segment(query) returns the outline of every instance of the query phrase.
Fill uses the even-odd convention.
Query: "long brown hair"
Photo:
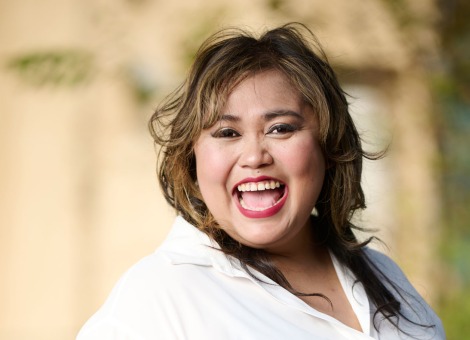
[[[161,146],[158,172],[160,184],[166,199],[185,219],[217,241],[223,252],[237,258],[248,273],[253,267],[296,295],[322,295],[318,294],[307,294],[295,291],[281,272],[277,269],[263,250],[255,249],[239,244],[220,228],[205,204],[196,183],[196,162],[193,146],[201,131],[213,125],[218,119],[220,111],[232,89],[244,79],[258,72],[274,69],[282,72],[312,108],[319,121],[319,142],[327,164],[324,183],[316,205],[317,216],[312,217],[316,234],[344,265],[351,269],[358,281],[363,284],[368,296],[377,307],[376,316],[380,314],[398,326],[398,322],[395,317],[401,316],[411,321],[401,313],[400,303],[382,281],[386,281],[393,290],[397,290],[380,270],[367,257],[363,247],[370,241],[359,242],[352,231],[358,228],[351,223],[351,217],[356,210],[365,208],[365,199],[361,184],[362,162],[364,157],[372,159],[378,158],[382,154],[368,154],[362,148],[360,138],[348,110],[348,102],[334,72],[313,33],[301,24],[291,23],[265,32],[259,37],[238,29],[223,30],[209,38],[200,48],[185,83],[164,101],[151,118],[149,125],[156,144]]]

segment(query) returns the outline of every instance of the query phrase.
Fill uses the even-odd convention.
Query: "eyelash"
[[[211,136],[217,138],[232,138],[239,137],[240,135],[238,132],[233,129],[229,128],[222,128],[211,134]]]
[[[282,135],[294,132],[298,130],[298,127],[290,124],[277,124],[271,127],[270,127],[266,134]],[[212,137],[217,138],[235,138],[240,136],[240,134],[235,130],[231,128],[222,128],[218,130],[211,134]]]
[[[299,127],[289,124],[284,124],[286,123],[282,124],[277,124],[271,127],[268,131],[268,133],[277,134],[285,134],[294,132],[299,129],[297,128]],[[274,131],[278,130],[277,131],[277,132]]]

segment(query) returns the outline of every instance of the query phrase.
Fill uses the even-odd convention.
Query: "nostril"
[[[253,146],[252,147],[246,148],[240,156],[240,165],[255,168],[261,167],[272,163],[273,159],[270,153],[261,145]]]

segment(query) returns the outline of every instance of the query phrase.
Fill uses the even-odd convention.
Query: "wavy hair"
[[[368,296],[378,308],[373,321],[380,314],[398,327],[398,316],[413,322],[401,313],[400,303],[381,280],[385,280],[392,290],[401,295],[389,279],[367,257],[363,247],[372,239],[359,243],[352,230],[359,228],[352,224],[351,218],[355,211],[365,208],[365,199],[361,184],[362,162],[363,158],[375,159],[381,157],[382,153],[372,154],[363,151],[360,137],[349,113],[347,99],[320,45],[311,31],[302,24],[291,23],[268,31],[257,37],[248,32],[238,29],[228,29],[220,31],[205,41],[198,51],[185,82],[158,107],[148,123],[156,144],[160,146],[158,178],[166,200],[189,222],[206,233],[220,245],[222,251],[239,259],[243,267],[250,273],[250,268],[254,268],[295,294],[325,296],[295,291],[284,276],[275,266],[263,250],[247,247],[234,240],[220,228],[205,204],[197,184],[196,163],[193,147],[202,130],[210,127],[217,122],[223,106],[233,88],[243,80],[259,72],[270,70],[280,71],[301,94],[304,101],[311,105],[319,123],[319,141],[327,166],[324,183],[315,206],[318,216],[312,216],[316,234],[344,265],[348,267],[363,285]]]

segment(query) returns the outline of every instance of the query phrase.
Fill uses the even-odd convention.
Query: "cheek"
[[[226,153],[219,147],[210,144],[200,143],[195,146],[196,170],[199,187],[204,198],[206,199],[206,193],[213,195],[217,193],[211,191],[217,186],[225,186],[228,175],[230,171],[230,168]]]
[[[279,156],[283,161],[285,167],[289,169],[289,173],[296,176],[307,177],[311,180],[315,181],[316,178],[323,180],[325,169],[325,163],[323,154],[320,147],[316,141],[307,139],[307,140],[298,141],[289,147],[279,150]]]

